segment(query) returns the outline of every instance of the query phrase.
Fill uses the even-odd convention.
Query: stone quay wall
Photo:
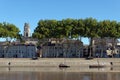
[[[37,60],[33,60],[30,58],[0,58],[0,67],[9,67],[7,66],[16,67],[30,67],[28,66],[33,67],[31,66],[38,67],[58,67],[60,63],[61,64],[65,64],[71,67],[82,67],[80,66],[84,67],[84,66],[88,67],[90,65],[97,65],[112,66],[120,66],[120,58],[96,58],[89,60],[84,59],[86,58],[38,58]]]

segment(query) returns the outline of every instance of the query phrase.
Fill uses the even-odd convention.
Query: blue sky
[[[105,20],[103,19],[115,20],[119,22],[120,22],[120,4],[119,6],[120,0],[0,0],[0,22],[6,22],[14,24],[21,30],[21,33],[23,33],[23,27],[25,22],[29,23],[31,28],[31,32],[33,32],[36,27],[39,20],[44,19],[54,19],[59,20],[69,18],[77,19],[82,18],[92,17],[97,19],[98,20]],[[88,41],[85,39],[83,39],[84,43],[87,44],[88,44]]]

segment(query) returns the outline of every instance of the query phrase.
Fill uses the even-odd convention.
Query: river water
[[[37,67],[8,67],[4,68],[6,67],[1,67],[0,70],[0,80],[120,80],[120,71],[116,70],[119,68],[107,69],[109,68],[103,69],[89,69],[89,71],[86,67],[86,70],[81,68],[67,68],[69,69],[53,68],[45,67],[41,68]]]

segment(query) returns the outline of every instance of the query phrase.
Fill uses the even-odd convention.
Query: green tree
[[[33,35],[31,35],[35,38],[41,39],[42,38],[47,38],[47,37],[49,34],[49,29],[45,27],[47,27],[46,21],[42,20],[41,19],[38,23],[38,25],[34,31]]]
[[[71,36],[71,38],[78,38],[80,35],[80,31],[77,29],[79,29],[78,20],[77,19],[73,19],[71,24],[72,28],[70,32]]]
[[[86,33],[84,20],[83,19],[79,19],[78,21],[77,19],[78,23],[75,29],[76,35],[78,35],[78,37],[86,37]]]
[[[112,49],[113,47],[112,53],[112,57],[114,57],[115,51],[116,47],[115,49],[115,45],[118,45],[116,44],[115,44],[118,37],[119,39],[119,33],[117,29],[117,22],[115,21],[111,21],[109,31],[109,37],[113,39],[112,42],[113,40],[112,45]]]
[[[120,36],[120,22],[118,22],[116,26],[117,35],[116,33],[117,36],[116,36],[119,40]]]
[[[57,21],[57,25],[55,29],[54,36],[55,34],[56,38],[64,38],[65,37],[64,32],[64,27],[62,21]]]
[[[93,51],[93,57],[94,55],[93,42],[93,38],[98,37],[99,37],[97,30],[98,30],[97,26],[98,24],[97,20],[92,18],[87,18],[84,20],[85,24],[84,22],[85,26],[85,32],[86,30],[85,35],[86,36],[90,39],[90,47],[89,45],[90,50],[90,55],[89,55],[91,58],[92,52],[91,51]]]
[[[101,56],[102,58],[102,54],[105,52],[103,52],[104,50],[102,49],[105,49],[104,45],[106,45],[105,40],[104,42],[105,37],[107,37],[114,40],[113,41],[112,44],[113,42],[112,46],[115,50],[115,44],[114,44],[116,39],[117,39],[119,35],[118,34],[117,27],[116,29],[117,25],[117,22],[116,21],[104,20],[102,21],[100,21],[98,26],[99,28],[99,35],[101,38],[101,44],[102,48],[101,52]],[[113,53],[112,52],[112,54],[113,54]]]
[[[13,39],[18,38],[20,30],[18,29],[20,28],[18,28],[13,24],[8,23],[4,22],[2,26],[3,28],[3,37],[7,39],[10,38],[10,40]]]
[[[62,24],[63,26],[62,27],[64,31],[63,34],[65,37],[65,38],[69,39],[67,38],[72,37],[71,30],[72,32],[73,24],[72,26],[73,19],[67,18],[69,19],[64,19],[62,20]]]
[[[98,30],[99,28],[98,32],[101,39],[100,46],[101,44],[101,50],[102,48],[100,57],[104,56],[103,55],[106,43],[105,39],[104,41],[105,37],[108,37],[109,34],[108,33],[110,25],[110,20],[102,20],[104,21],[100,21],[98,24]]]
[[[47,37],[52,38],[57,38],[57,34],[55,33],[57,33],[56,28],[57,30],[57,21],[55,20],[48,20],[47,23],[48,28],[47,26],[48,30],[49,28],[49,36]]]
[[[2,33],[4,32],[3,25],[4,24],[0,23],[0,37],[3,37],[4,34]]]

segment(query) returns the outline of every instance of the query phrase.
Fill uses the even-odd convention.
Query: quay
[[[63,64],[67,65],[71,67],[87,67],[91,65],[98,65],[107,66],[105,67],[110,66],[120,66],[120,58],[96,58],[89,60],[84,59],[86,58],[39,58],[35,60],[34,60],[30,58],[0,58],[0,67],[10,67],[8,66],[13,67],[30,67],[28,66],[33,67],[31,66],[36,67],[57,67],[61,64]]]

